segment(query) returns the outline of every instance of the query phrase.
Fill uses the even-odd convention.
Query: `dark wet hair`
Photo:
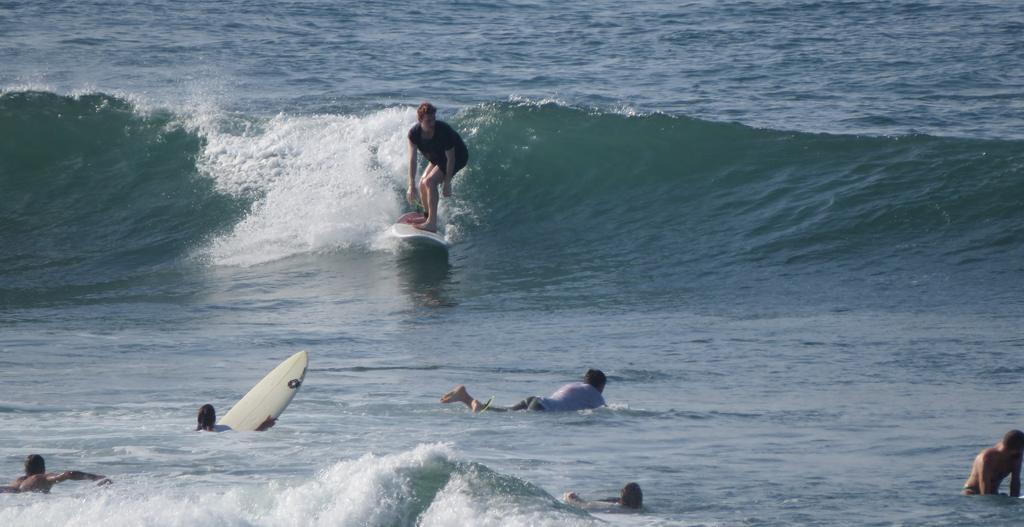
[[[24,464],[25,474],[28,475],[44,474],[46,472],[44,459],[41,455],[33,454],[26,457]]]
[[[588,369],[584,376],[584,382],[594,387],[599,391],[603,391],[603,389],[606,384],[606,376],[601,370],[593,369]]]
[[[422,119],[425,115],[429,115],[434,116],[437,110],[435,106],[428,102],[424,101],[419,106],[417,109],[417,120]]]
[[[1007,432],[1002,439],[1003,446],[1012,450],[1019,450],[1024,449],[1024,432],[1015,429]]]
[[[208,431],[213,431],[216,420],[216,415],[214,407],[210,404],[205,404],[198,410],[197,421],[197,431],[203,430]]]
[[[640,486],[634,482],[630,482],[623,487],[620,494],[620,504],[624,507],[638,509],[642,506],[643,495]]]

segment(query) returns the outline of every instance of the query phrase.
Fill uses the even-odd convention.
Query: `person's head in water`
[[[1015,429],[1007,432],[1002,439],[1002,444],[1007,450],[1019,452],[1024,451],[1024,432]]]
[[[198,410],[196,431],[204,430],[202,431],[214,431],[216,420],[216,414],[213,405],[209,404],[205,404]]]
[[[634,482],[630,482],[621,489],[620,496],[620,504],[624,507],[638,509],[642,506],[643,495],[639,485]]]
[[[600,370],[592,369],[588,369],[584,376],[584,382],[592,386],[600,392],[603,392],[606,382],[606,375]]]
[[[435,106],[428,102],[425,101],[421,103],[417,109],[417,119],[422,129],[432,134],[436,121],[436,114],[437,110]]]
[[[39,474],[43,474],[46,472],[44,459],[41,455],[33,454],[26,457],[24,464],[25,474],[28,476]]]

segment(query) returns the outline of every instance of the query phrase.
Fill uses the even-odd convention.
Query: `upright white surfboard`
[[[268,417],[276,419],[290,403],[304,380],[308,362],[308,352],[301,351],[282,362],[259,382],[220,419],[218,424],[228,426],[237,431],[255,431]]]

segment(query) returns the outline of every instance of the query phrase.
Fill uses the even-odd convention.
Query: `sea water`
[[[1015,2],[729,2],[443,2],[427,6],[392,2],[0,2],[0,476],[14,479],[26,454],[42,453],[50,470],[76,469],[110,476],[113,486],[65,482],[48,495],[0,494],[0,525],[741,525],[1017,525],[1024,512],[1017,500],[959,496],[973,455],[1023,423],[1018,408],[1024,346],[1024,8]],[[409,251],[382,233],[406,209],[407,131],[421,100],[432,100],[470,147],[470,162],[440,206],[450,253]],[[221,415],[274,365],[301,349],[311,353],[306,382],[276,426],[266,433],[193,433],[198,406],[211,402]],[[474,395],[508,405],[579,379],[588,367],[607,372],[606,409],[560,414],[471,412],[437,398],[460,382]],[[588,499],[610,497],[631,480],[644,489],[642,513],[586,513],[558,501],[570,489]]]

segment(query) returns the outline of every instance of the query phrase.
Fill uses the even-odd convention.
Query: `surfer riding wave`
[[[408,131],[409,149],[409,183],[406,196],[407,201],[413,205],[416,201],[417,194],[416,175],[418,166],[417,151],[427,157],[428,163],[420,178],[418,187],[423,206],[426,210],[424,222],[412,224],[419,229],[433,232],[437,232],[438,186],[442,187],[442,192],[445,197],[451,197],[451,180],[456,173],[467,165],[469,156],[467,147],[459,134],[447,123],[436,120],[436,108],[430,102],[422,102],[417,109],[417,123]]]

